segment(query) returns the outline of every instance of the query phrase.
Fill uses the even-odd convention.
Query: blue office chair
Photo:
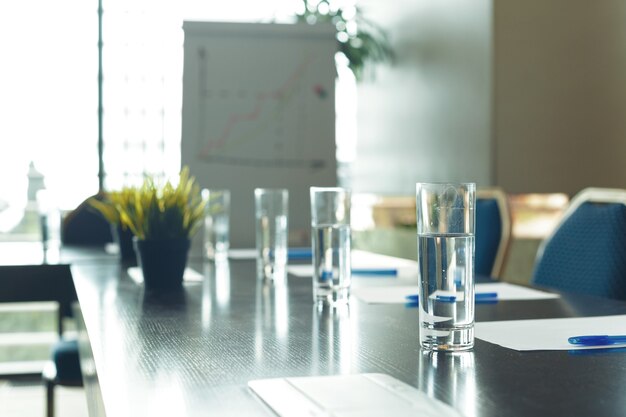
[[[561,221],[551,235],[543,242],[538,251],[532,283],[538,286],[543,286],[565,291],[626,300],[626,190],[586,188],[573,198]]]
[[[94,198],[101,200],[104,198],[102,194],[98,194],[88,198],[81,203],[76,208],[66,215],[63,220],[61,232],[62,245],[93,246],[103,246],[107,243],[113,242],[112,230],[110,223],[106,220],[102,214],[89,205],[88,200]]]
[[[501,278],[504,268],[510,244],[511,232],[511,221],[510,212],[506,195],[500,188],[490,188],[477,190],[475,212],[476,216],[475,231],[475,274],[497,278]]]

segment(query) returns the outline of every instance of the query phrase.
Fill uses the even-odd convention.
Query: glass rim
[[[211,193],[230,193],[231,190],[226,188],[204,188],[200,191],[202,192]]]
[[[255,194],[260,193],[274,192],[279,193],[279,192],[282,193],[288,192],[288,189],[286,188],[255,188],[254,191]]]
[[[476,183],[474,182],[416,182],[416,188],[420,187],[421,186],[452,186],[457,187],[476,188]]]
[[[311,186],[310,188],[310,192],[350,192],[350,190],[346,188],[335,186],[331,187],[327,187]]]
[[[416,185],[422,184],[429,185],[476,185],[476,182],[463,182],[443,181],[440,182],[438,181],[434,182],[416,182]]]

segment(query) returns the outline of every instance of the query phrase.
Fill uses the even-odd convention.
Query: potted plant
[[[361,8],[355,6],[343,8],[338,6],[338,2],[331,0],[302,0],[302,10],[296,14],[296,22],[312,24],[321,23],[329,23],[335,26],[340,52],[348,59],[348,65],[357,80],[363,79],[365,63],[394,62],[395,54],[386,31],[375,23],[364,16]]]
[[[197,230],[204,216],[204,201],[201,196],[200,188],[189,174],[188,166],[181,170],[177,186],[168,181],[163,185],[158,184],[153,178],[147,177],[141,186],[125,189],[125,198],[114,205],[121,224],[129,229],[134,235],[134,246],[138,262],[142,271],[146,288],[159,289],[177,288],[181,286],[192,236]]]

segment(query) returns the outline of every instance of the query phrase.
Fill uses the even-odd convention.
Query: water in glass
[[[209,259],[219,258],[227,256],[229,245],[229,217],[227,213],[221,212],[205,217],[205,231],[206,235],[205,244],[205,250]]]
[[[286,272],[287,256],[288,224],[286,215],[271,216],[263,215],[258,217],[256,222],[257,256],[257,262],[258,276],[263,279],[278,281],[284,280]]]
[[[348,300],[351,277],[350,256],[350,227],[346,225],[320,225],[312,227],[312,240],[314,273],[313,278],[314,300],[333,304]]]
[[[466,350],[473,347],[474,301],[474,281],[473,272],[474,236],[463,234],[418,234],[418,256],[420,279],[419,313],[421,326],[420,331],[420,343],[424,349],[450,350]]]

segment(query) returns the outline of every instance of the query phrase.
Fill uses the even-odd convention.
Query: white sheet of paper
[[[418,294],[418,285],[413,286],[368,286],[351,288],[351,295],[356,297],[362,301],[371,304],[380,304],[403,303],[407,302],[406,296]]]
[[[362,301],[372,304],[399,303],[407,303],[406,296],[410,295],[414,295],[418,293],[418,286],[368,286],[366,287],[356,287],[351,289],[351,293]],[[479,293],[496,292],[498,300],[526,300],[559,298],[558,294],[549,293],[513,284],[505,283],[479,283],[475,285],[475,291]]]
[[[242,259],[255,259],[257,253],[255,248],[243,248],[239,249],[229,249],[228,253],[228,257],[231,259],[237,260]]]
[[[187,282],[203,282],[204,276],[198,272],[190,268],[186,268],[184,272],[183,280]],[[127,271],[130,278],[137,283],[143,283],[143,275],[140,267],[129,267]]]
[[[352,269],[397,269],[398,273],[397,277],[417,277],[418,271],[417,262],[412,260],[384,255],[374,253],[360,250],[353,250],[351,257]],[[288,273],[300,277],[312,277],[313,271],[312,265],[308,264],[304,265],[289,265],[287,268]]]
[[[568,343],[568,338],[573,336],[588,335],[626,335],[626,315],[610,316],[528,320],[485,322],[475,323],[475,337],[504,347],[520,351],[541,350],[572,350],[626,347],[626,344],[606,346],[576,346]]]
[[[355,416],[366,417],[383,416],[406,417],[422,416],[427,417],[461,417],[460,413],[452,407],[397,379],[385,374],[371,374],[364,374],[300,377],[278,378],[248,381],[248,385],[279,417],[324,416]]]

